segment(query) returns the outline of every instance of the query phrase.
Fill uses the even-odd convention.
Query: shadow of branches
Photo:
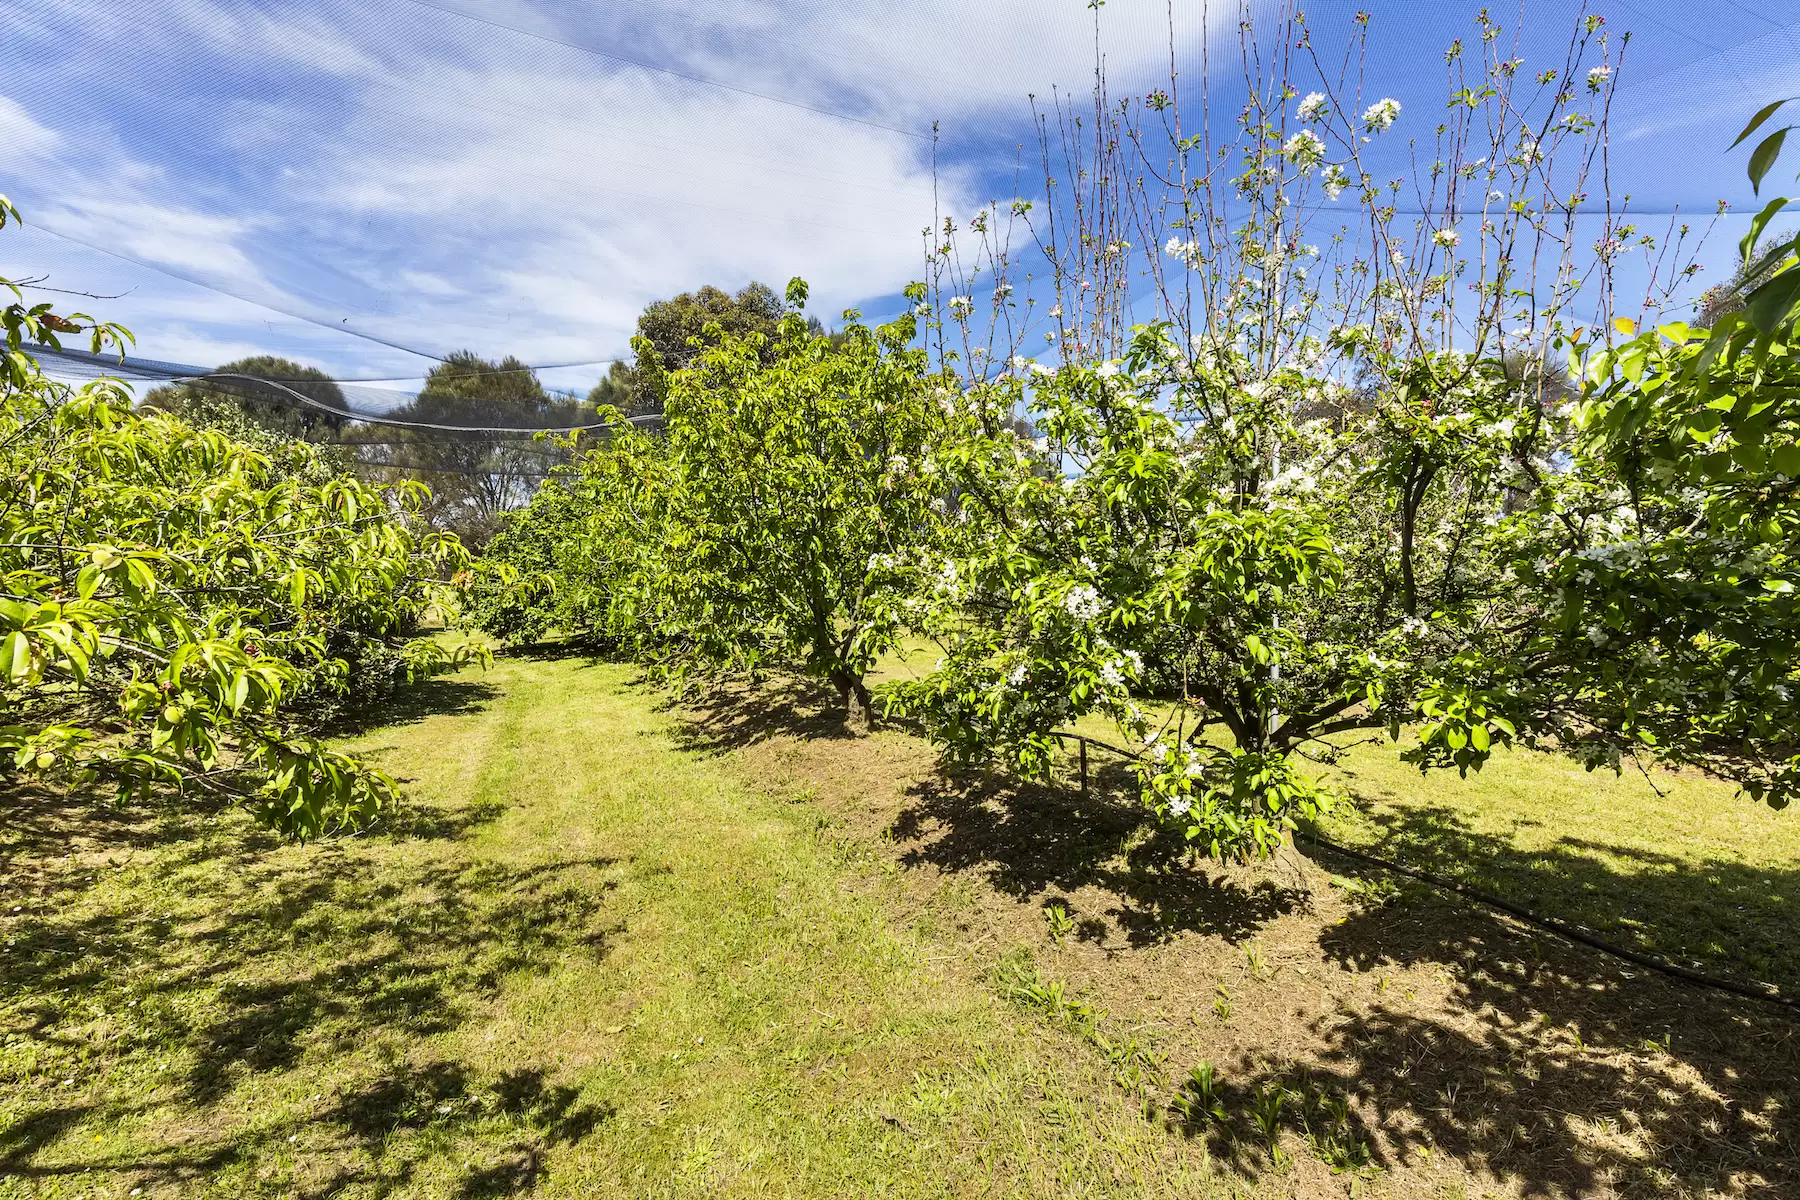
[[[339,737],[355,736],[376,729],[412,724],[434,716],[471,714],[480,711],[500,695],[499,689],[482,679],[437,676],[400,686],[377,704],[369,704],[341,713],[319,732],[320,736]]]
[[[281,1151],[270,1128],[233,1128],[241,1087],[296,1070],[328,1073],[371,1044],[404,1048],[477,1019],[512,974],[574,955],[604,956],[622,927],[606,913],[606,898],[616,885],[613,859],[588,858],[519,864],[460,856],[443,843],[366,839],[269,852],[259,838],[190,820],[140,822],[123,842],[170,882],[157,903],[111,904],[94,889],[107,868],[87,855],[31,857],[35,904],[9,906],[0,948],[0,1042],[29,1047],[33,1076],[82,1084],[69,1100],[28,1105],[0,1124],[0,1173],[58,1176],[90,1170],[146,1182],[180,1182]],[[411,1154],[393,1134],[427,1127],[469,1136],[471,1169],[458,1195],[493,1196],[527,1190],[541,1173],[542,1147],[583,1136],[605,1117],[533,1068],[479,1081],[460,1063],[395,1061],[381,1077],[309,1114],[273,1123],[308,1149],[358,1149],[350,1160],[325,1154],[349,1178],[399,1187],[426,1151]],[[129,1161],[86,1157],[63,1134],[99,1109],[118,1117],[129,1110],[93,1082],[132,1060],[162,1062],[159,1092],[201,1116],[204,1131]],[[35,818],[48,833],[59,815],[52,808]],[[27,1081],[0,1079],[30,1094]]]
[[[667,709],[679,711],[685,719],[675,729],[677,743],[687,750],[717,755],[782,735],[807,739],[851,739],[858,734],[844,722],[841,698],[823,682],[805,677],[785,674],[770,676],[756,682],[724,681],[685,696],[664,701]]]
[[[1713,1194],[1788,1195],[1800,1184],[1800,1116],[1792,1104],[1800,1068],[1800,1024],[1782,1010],[1655,976],[1456,900],[1410,889],[1321,932],[1321,948],[1349,971],[1378,973],[1380,984],[1371,1002],[1345,1003],[1296,1027],[1274,1057],[1218,1087],[1223,1116],[1198,1121],[1219,1158],[1252,1175],[1269,1164],[1266,1132],[1256,1120],[1275,1094],[1286,1099],[1280,1119],[1288,1144],[1310,1142],[1321,1158],[1361,1146],[1372,1168],[1444,1157],[1532,1196]],[[1387,978],[1418,980],[1422,973],[1447,982],[1447,995],[1418,1003],[1405,983],[1389,988]],[[1598,880],[1605,868],[1590,860],[1582,873],[1601,893],[1628,886],[1629,879]],[[1318,1114],[1334,1097],[1348,1102],[1323,1134]]]
[[[1045,890],[1102,889],[1116,901],[1107,913],[1135,947],[1165,941],[1176,932],[1198,930],[1238,941],[1300,904],[1304,898],[1267,877],[1242,877],[1200,865],[1177,831],[1147,822],[1142,807],[1119,798],[1127,794],[1125,768],[1112,763],[1098,768],[1087,795],[1074,788],[969,772],[943,773],[917,783],[890,831],[906,866],[929,864],[948,872],[975,872],[1000,894],[1027,901]]]
[[[1509,838],[1472,829],[1464,815],[1446,805],[1373,806],[1362,815],[1377,832],[1374,840],[1383,856],[1482,887],[1529,907],[1582,925],[1608,939],[1715,974],[1756,978],[1792,993],[1800,991],[1800,957],[1793,950],[1793,903],[1800,894],[1800,863],[1783,868],[1620,845],[1589,836],[1560,836],[1546,847],[1522,849]]]

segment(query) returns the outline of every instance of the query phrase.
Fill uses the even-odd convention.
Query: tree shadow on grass
[[[435,851],[416,858],[371,852],[370,841],[265,856],[218,832],[206,860],[202,843],[170,845],[157,866],[181,878],[182,903],[125,908],[82,901],[92,884],[86,871],[50,881],[50,902],[31,914],[15,914],[0,952],[0,1039],[35,1044],[41,1075],[68,1073],[89,1088],[112,1057],[146,1053],[177,1068],[164,1077],[192,1122],[235,1125],[233,1094],[259,1079],[301,1070],[326,1071],[372,1045],[413,1045],[476,1020],[513,974],[578,956],[603,957],[624,927],[605,910],[619,864],[605,857],[522,865],[457,859]],[[60,1175],[89,1169],[166,1182],[195,1179],[242,1159],[279,1150],[229,1128],[125,1162],[100,1157],[66,1135],[92,1108],[86,1095],[0,1123],[0,1171]],[[484,1146],[498,1137],[527,1148],[583,1137],[603,1116],[578,1104],[578,1093],[524,1069],[484,1083],[481,1104],[469,1110],[468,1136]],[[302,1139],[361,1145],[357,1172],[400,1170],[366,1145],[382,1119],[394,1131],[399,1093],[429,1095],[455,1073],[461,1092],[471,1093],[470,1071],[451,1063],[423,1076],[398,1070],[369,1085],[370,1095],[290,1122]],[[464,1188],[467,1195],[504,1195],[506,1180],[526,1189],[539,1172],[488,1163],[495,1173]],[[433,1153],[424,1141],[405,1169]]]
[[[532,642],[509,644],[496,651],[496,657],[529,661],[553,661],[582,660],[581,666],[590,667],[603,663],[629,661],[618,653],[616,648],[602,640],[590,638],[571,637],[567,638],[548,638]]]
[[[1125,799],[1128,771],[1115,763],[1098,768],[1087,793],[1059,784],[1040,784],[973,772],[946,772],[922,781],[909,791],[909,803],[889,829],[905,866],[931,865],[945,872],[977,872],[998,893],[1029,902],[1049,888],[1062,892],[1091,886],[1110,894],[1118,901],[1108,913],[1132,946],[1157,944],[1182,931],[1206,931],[1236,942],[1303,902],[1303,896],[1267,878],[1241,878],[1197,865],[1184,839],[1175,830],[1146,820],[1143,808]]]
[[[354,1162],[303,1195],[330,1197],[352,1182],[384,1192],[406,1186],[414,1180],[421,1156],[405,1151],[410,1143],[455,1140],[477,1157],[465,1162],[452,1195],[472,1199],[515,1195],[533,1189],[545,1173],[544,1154],[549,1147],[577,1143],[615,1115],[612,1107],[583,1102],[581,1088],[551,1082],[536,1068],[505,1071],[487,1080],[454,1061],[432,1060],[417,1064],[403,1064],[349,1093],[310,1119],[313,1126],[354,1141],[360,1151]]]
[[[1564,836],[1542,848],[1520,849],[1508,837],[1475,830],[1460,812],[1441,805],[1372,806],[1364,815],[1379,833],[1370,840],[1382,856],[1486,889],[1541,913],[1572,922],[1619,944],[1724,977],[1757,979],[1800,994],[1800,952],[1793,942],[1794,904],[1800,900],[1800,865],[1772,867],[1607,843],[1591,837]]]
[[[340,715],[325,726],[320,735],[330,737],[356,737],[376,730],[417,723],[436,716],[466,715],[482,711],[501,694],[499,688],[481,679],[444,676],[433,676],[417,682],[401,685],[377,703],[371,703]]]
[[[1730,1194],[1785,1197],[1800,1187],[1800,1015],[1773,1006],[1687,985],[1522,925],[1456,898],[1409,885],[1387,902],[1366,908],[1320,934],[1321,949],[1349,970],[1417,981],[1421,968],[1448,985],[1443,1001],[1414,1004],[1406,986],[1380,990],[1369,1004],[1347,1005],[1298,1027],[1275,1061],[1223,1087],[1228,1123],[1203,1120],[1218,1156],[1252,1175],[1268,1163],[1250,1114],[1272,1090],[1284,1091],[1290,1145],[1320,1125],[1297,1119],[1329,1096],[1349,1097],[1351,1106],[1335,1135],[1340,1143],[1364,1143],[1377,1167],[1447,1156],[1468,1170],[1496,1178],[1527,1196]],[[1679,920],[1679,905],[1722,902],[1703,875],[1671,871],[1661,855],[1639,857],[1649,875],[1614,871],[1578,843],[1529,858],[1573,887],[1564,894],[1594,896],[1592,912],[1556,913],[1582,921],[1613,902],[1662,908]],[[1474,833],[1443,812],[1421,810],[1406,816],[1431,825],[1396,837],[1403,844],[1451,847],[1479,862],[1518,867],[1518,855],[1502,840]],[[1753,885],[1764,894],[1800,895],[1800,871],[1763,871]],[[1320,860],[1351,875],[1362,869],[1320,850]]]
[[[720,754],[781,736],[809,739],[850,739],[860,735],[843,720],[842,702],[836,692],[820,681],[800,676],[772,676],[754,683],[732,681],[710,688],[702,695],[664,701],[664,708],[682,715],[674,736],[681,748],[705,754]]]

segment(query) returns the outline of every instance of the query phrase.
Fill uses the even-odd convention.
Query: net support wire
[[[621,417],[610,421],[568,426],[538,426],[462,425],[435,422],[415,421],[335,407],[299,391],[285,383],[260,376],[231,372],[221,372],[190,365],[118,355],[97,354],[48,346],[33,346],[30,353],[79,368],[85,378],[117,377],[132,381],[204,385],[209,380],[240,381],[275,390],[307,408],[353,422],[455,433],[475,433],[529,438],[541,433],[563,434],[606,431],[622,423],[638,426],[660,424],[664,418],[660,413]]]

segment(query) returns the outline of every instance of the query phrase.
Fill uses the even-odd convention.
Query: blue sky
[[[920,232],[935,208],[967,216],[980,202],[1038,190],[1027,95],[1086,90],[1094,64],[1093,12],[1079,0],[920,4],[526,0],[12,0],[0,54],[0,186],[26,214],[26,233],[0,237],[0,274],[125,297],[82,305],[132,326],[144,356],[207,365],[250,352],[283,352],[346,377],[419,377],[435,356],[463,347],[538,363],[593,363],[625,354],[634,317],[647,301],[697,286],[806,276],[822,315],[855,304],[879,313],[921,268]],[[1750,207],[1741,158],[1724,150],[1746,115],[1768,99],[1800,92],[1800,16],[1786,0],[1712,0],[1703,6],[1638,0],[1596,6],[1614,32],[1632,31],[1614,114],[1614,179],[1643,209],[1708,212],[1717,198]],[[1363,1],[1307,5],[1317,44],[1340,42],[1356,7],[1375,13],[1367,87],[1402,99],[1408,119],[1425,124],[1444,93],[1443,47],[1472,30],[1475,4]],[[1109,0],[1098,16],[1114,93],[1139,92],[1167,74],[1170,52],[1165,0]],[[1216,63],[1236,53],[1236,6],[1175,5],[1176,62],[1187,80],[1197,77],[1203,37]],[[1549,59],[1579,12],[1573,4],[1493,5],[1500,21],[1526,30],[1526,57]],[[578,366],[544,373],[552,383],[585,387],[604,367]],[[1707,256],[1723,264],[1733,230]]]

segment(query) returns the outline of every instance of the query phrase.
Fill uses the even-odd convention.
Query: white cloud
[[[0,94],[0,164],[12,169],[20,169],[32,159],[54,149],[61,140],[57,133],[33,119],[17,101]]]
[[[156,12],[80,0],[29,0],[35,20],[64,29],[71,63],[106,55],[131,79],[134,54],[226,96],[199,121],[182,123],[181,92],[149,82],[77,142],[40,122],[77,88],[97,86],[85,69],[43,86],[36,122],[16,103],[0,107],[0,143],[33,147],[50,195],[41,219],[73,236],[320,322],[440,350],[464,346],[546,362],[621,354],[645,302],[699,285],[807,277],[822,315],[895,290],[923,271],[921,236],[935,205],[964,217],[1008,178],[1012,162],[971,159],[966,134],[1003,126],[1016,143],[1028,130],[1025,93],[1086,95],[1095,62],[1090,10],[1078,4],[879,5],[863,0],[833,8],[750,0],[671,6],[624,1],[603,15],[501,0],[398,0],[377,10],[342,1],[262,7],[178,0]],[[1120,84],[1165,69],[1169,53],[1162,6],[1114,4],[1103,11],[1109,75]],[[144,353],[165,357],[240,343],[146,310]],[[934,174],[930,142],[876,126],[923,131],[940,118],[947,137]],[[1184,5],[1177,41],[1190,48],[1199,36],[1198,5]],[[544,41],[436,10],[444,7],[536,32]],[[668,67],[644,70],[561,42]],[[1237,20],[1227,3],[1214,27]]]

